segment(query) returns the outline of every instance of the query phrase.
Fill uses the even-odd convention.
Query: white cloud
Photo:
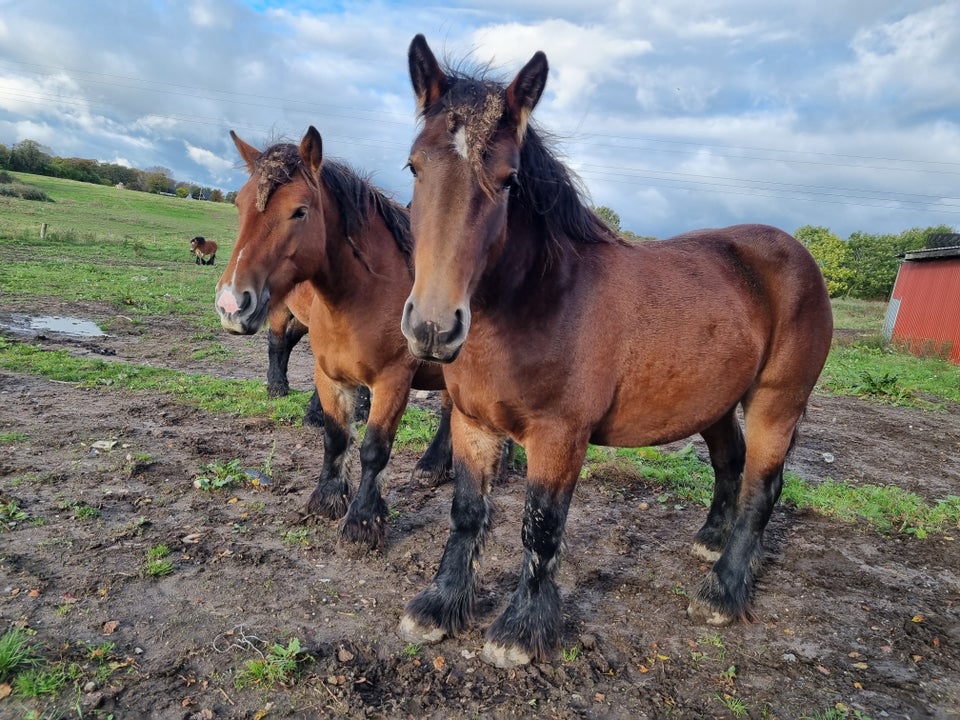
[[[960,100],[960,84],[957,80],[957,70],[960,66],[960,3],[949,2],[908,15],[895,22],[878,24],[861,30],[854,37],[851,44],[857,60],[839,69],[838,76],[844,94],[856,99],[890,98],[908,104],[903,110],[914,112],[934,108],[955,107]]]
[[[194,146],[187,142],[185,144],[189,158],[209,171],[216,176],[221,176],[232,170],[235,164],[233,160],[227,160],[204,148]]]

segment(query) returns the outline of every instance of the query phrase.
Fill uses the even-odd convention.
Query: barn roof
[[[905,252],[901,257],[907,261],[921,261],[960,257],[960,245],[952,247],[937,247],[911,251]]]

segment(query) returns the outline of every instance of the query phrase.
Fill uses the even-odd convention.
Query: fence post
[[[48,226],[46,222],[41,224],[40,233],[40,239],[45,239],[46,234]]]

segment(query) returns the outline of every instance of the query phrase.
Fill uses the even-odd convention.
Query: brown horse
[[[281,142],[261,152],[230,133],[251,175],[236,197],[241,222],[235,248],[216,289],[216,307],[225,330],[252,335],[262,326],[270,308],[283,301],[298,282],[309,281],[314,294],[309,316],[309,333],[315,361],[315,383],[324,413],[324,456],[321,475],[307,505],[307,512],[335,518],[347,513],[340,531],[346,538],[377,547],[384,539],[387,508],[381,494],[380,482],[411,387],[436,391],[444,388],[441,367],[411,358],[396,321],[412,285],[408,213],[345,165],[323,160],[320,134],[311,126],[299,146]],[[350,491],[343,462],[353,438],[352,421],[355,389],[365,385],[373,391],[370,415],[360,452],[361,480],[356,498],[347,507]],[[445,478],[450,461],[449,424],[450,401],[446,393],[439,431],[417,467],[419,476]]]
[[[518,586],[510,602],[489,629],[483,657],[504,667],[550,657],[560,640],[560,597],[554,577],[567,513],[588,444],[642,447],[702,434],[716,475],[713,502],[693,548],[696,555],[715,562],[687,609],[692,618],[716,625],[746,616],[763,532],[781,490],[784,461],[831,344],[832,311],[819,268],[804,248],[783,231],[756,225],[697,231],[670,240],[631,244],[614,235],[582,200],[572,174],[549,149],[529,118],[544,88],[548,70],[545,54],[538,51],[508,86],[442,69],[422,36],[415,37],[409,50],[409,65],[422,123],[408,161],[415,180],[410,218],[415,240],[415,283],[402,314],[402,329],[416,358],[445,362],[445,380],[456,404],[452,419],[455,487],[449,536],[434,582],[408,604],[399,630],[411,642],[434,641],[463,629],[471,611],[477,558],[490,521],[490,491],[502,436],[510,436],[526,449],[528,481],[522,528],[524,554]],[[735,412],[744,410],[743,430]]]
[[[195,263],[205,265],[213,265],[218,247],[217,242],[205,240],[203,236],[197,236],[191,239],[190,244],[191,250],[195,257]]]
[[[272,303],[268,313],[268,352],[267,395],[272,398],[286,396],[289,392],[288,368],[290,355],[293,349],[307,333],[311,308],[316,294],[310,282],[303,282],[296,285],[284,299],[282,303]],[[315,427],[323,427],[323,411],[315,388],[305,413],[304,424]],[[365,423],[369,415],[370,400],[369,389],[362,387],[357,391],[354,419]]]

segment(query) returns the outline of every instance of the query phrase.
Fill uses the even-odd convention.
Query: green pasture
[[[113,307],[117,314],[142,322],[153,316],[176,316],[216,351],[218,321],[211,309],[213,283],[229,256],[238,223],[233,205],[167,197],[40,176],[18,175],[19,179],[41,188],[52,203],[0,195],[0,310],[15,311],[29,298],[53,297],[73,301],[98,301]],[[960,369],[937,359],[921,359],[885,348],[880,338],[886,303],[840,299],[834,301],[835,326],[839,329],[817,392],[861,396],[872,402],[911,405],[936,413],[946,401],[960,402]],[[77,358],[63,351],[51,352],[14,340],[0,340],[0,367],[87,386],[114,387],[168,394],[209,411],[270,417],[277,422],[298,422],[306,396],[300,392],[276,401],[267,400],[263,383],[190,375],[173,370]],[[866,519],[880,531],[919,535],[960,526],[960,500],[952,496],[933,505],[896,488],[863,488],[832,481],[814,486],[796,477],[787,477],[784,501],[842,519]],[[624,450],[591,447],[583,474],[599,475],[611,463],[641,475],[662,488],[663,501],[676,504],[707,502],[713,471],[689,452],[664,455],[654,449]],[[397,446],[419,451],[426,446],[435,428],[435,418],[411,407],[398,434]],[[216,241],[221,246],[216,267],[194,265],[187,242],[197,234]],[[47,224],[46,238],[39,237],[42,223]]]

